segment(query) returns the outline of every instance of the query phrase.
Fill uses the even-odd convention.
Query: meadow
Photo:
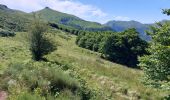
[[[36,62],[31,59],[31,54],[29,50],[29,44],[26,40],[28,33],[24,32],[19,32],[13,37],[1,37],[0,40],[0,81],[0,90],[8,91],[9,99],[12,100],[23,100],[23,98],[32,97],[32,100],[45,100],[43,99],[51,100],[55,99],[60,100],[79,100],[83,98],[83,100],[131,100],[161,100],[164,96],[168,95],[169,91],[167,91],[145,86],[142,83],[142,78],[143,74],[142,70],[138,69],[134,69],[121,65],[105,60],[99,56],[102,54],[78,47],[75,43],[77,36],[69,34],[59,30],[54,30],[56,31],[51,31],[50,36],[54,38],[57,45],[57,49],[44,57],[47,60],[45,61]],[[51,89],[46,89],[45,86],[49,86],[47,82],[50,82],[50,87],[52,83],[58,84],[58,88],[53,90]],[[39,86],[35,86],[34,90],[32,90],[32,86],[37,85]],[[44,92],[45,90],[50,90],[46,92]],[[39,75],[39,77],[36,76]]]

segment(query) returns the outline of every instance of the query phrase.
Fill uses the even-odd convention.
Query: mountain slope
[[[33,62],[37,67],[31,67],[32,63],[30,65],[29,67],[25,68],[25,64],[32,62],[31,59],[31,54],[29,50],[29,44],[25,38],[27,33],[23,34],[24,33],[16,33],[16,37],[4,38],[0,38],[0,62],[1,62],[0,66],[0,89],[2,85],[8,86],[9,81],[5,81],[10,79],[15,80],[23,79],[24,76],[31,77],[24,80],[35,80],[36,75],[35,69],[47,67],[43,70],[43,74],[47,79],[47,75],[48,68],[52,67],[52,65],[63,69],[64,73],[68,73],[73,77],[81,81],[86,86],[85,91],[87,87],[95,93],[93,94],[100,98],[92,98],[92,100],[150,100],[163,100],[162,97],[168,95],[169,91],[157,90],[150,87],[146,87],[139,81],[143,74],[141,70],[132,69],[125,66],[110,62],[101,58],[99,53],[93,52],[79,47],[75,44],[76,36],[65,33],[61,31],[51,34],[55,40],[58,45],[58,49],[44,57],[49,61],[47,65],[44,61],[38,62]],[[21,93],[24,86],[25,91],[28,87],[23,83],[23,87],[19,87],[20,83],[16,83],[18,87],[12,87],[9,89],[5,87],[5,90],[10,91],[8,95],[16,95]],[[19,78],[16,79],[14,78],[15,74],[12,74],[13,77],[7,77],[11,74],[5,73],[6,70],[17,74]],[[16,71],[18,69],[22,69],[26,70],[24,75],[19,75]],[[9,67],[17,63],[23,63],[23,65],[18,65],[12,70],[8,70]],[[42,82],[43,89],[46,89],[45,81],[37,80],[38,82]],[[64,100],[65,96],[68,96],[68,94],[59,99],[56,98],[56,100]],[[68,100],[81,100],[79,99],[65,99]],[[63,95],[59,92],[58,97]],[[33,85],[35,81],[30,81]],[[2,77],[2,74],[7,75],[4,77]],[[37,76],[41,79],[43,77]],[[62,79],[66,77],[61,76]],[[28,71],[25,69],[31,69]],[[38,73],[41,73],[39,69]],[[1,84],[5,82],[7,84]],[[32,85],[27,83],[25,84]],[[88,95],[91,96],[92,94]],[[52,74],[51,70],[50,71]]]
[[[1,5],[0,3],[0,28],[2,28],[8,30],[18,31],[25,30],[27,23],[31,22],[30,21],[30,15],[24,12],[16,10],[10,9],[6,6],[5,5]]]
[[[105,24],[105,25],[110,27],[114,30],[118,32],[119,32],[123,31],[129,28],[136,28],[139,33],[140,33],[140,37],[145,40],[149,40],[151,38],[147,35],[146,35],[145,31],[148,30],[150,25],[148,24],[143,24],[139,22],[135,21],[110,21]]]
[[[92,22],[86,21],[77,17],[72,15],[59,12],[51,9],[47,7],[39,11],[34,12],[37,13],[38,13],[43,20],[44,21],[57,24],[67,26],[65,27],[70,27],[83,30],[94,31],[107,31],[112,29],[108,27],[95,22]],[[20,11],[11,9],[4,5],[0,4],[0,28],[2,28],[8,30],[18,31],[22,31],[26,29],[28,24],[30,23],[33,18],[33,13],[27,13]]]
[[[36,12],[34,13],[38,13],[41,17],[44,20],[54,23],[62,24],[68,26],[79,29],[83,30],[94,31],[100,31],[111,30],[111,28],[107,27],[95,22],[92,22],[86,21],[77,17],[73,15],[62,13],[49,8],[50,7],[46,7],[46,8]]]

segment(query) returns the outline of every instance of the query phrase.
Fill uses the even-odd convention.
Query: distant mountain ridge
[[[17,10],[15,10],[11,9],[4,5],[0,4],[0,28],[8,30],[18,31],[25,30],[23,29],[27,26],[25,25],[30,22],[30,15],[24,12]]]
[[[150,29],[148,28],[153,24],[143,24],[139,22],[135,21],[110,21],[105,24],[103,25],[105,25],[112,28],[114,30],[118,32],[124,31],[125,30],[129,28],[134,28],[140,33],[140,37],[143,39],[148,40],[151,38],[145,33],[145,31]]]
[[[35,12],[34,13],[40,14],[40,18],[47,22],[58,24],[60,24],[74,28],[82,30],[93,31],[103,31],[112,30],[111,28],[103,25],[99,23],[86,21],[80,18],[73,15],[68,14],[56,11],[48,7],[47,7],[43,9]],[[17,10],[15,10],[11,9],[4,5],[0,4],[0,28],[4,28],[4,29],[17,31],[24,30],[24,26],[25,27],[30,23],[33,18],[33,13],[27,13]]]
[[[102,25],[102,24],[96,22],[92,22],[86,21],[76,16],[60,12],[59,12],[48,7],[45,7],[45,8],[39,11],[34,12],[40,14],[41,18],[44,20],[55,23],[61,24],[72,27],[78,29],[92,31],[105,31],[109,30],[111,31],[112,29],[110,27]]]

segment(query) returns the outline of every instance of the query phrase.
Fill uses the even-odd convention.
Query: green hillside
[[[9,9],[8,7],[4,5],[0,5],[0,28],[2,28],[8,30],[18,31],[25,30],[27,26],[27,25],[30,21],[30,17],[31,17],[30,15],[24,12],[16,10]]]
[[[45,56],[48,62],[36,62],[31,60],[31,54],[28,47],[28,42],[26,41],[27,33],[17,33],[15,37],[6,37],[0,38],[0,74],[0,90],[8,91],[10,100],[24,100],[18,98],[24,98],[28,97],[33,99],[31,100],[44,100],[44,95],[47,95],[48,100],[55,100],[51,98],[55,96],[57,100],[82,100],[81,98],[87,98],[83,100],[87,100],[91,99],[92,100],[142,100],[161,100],[161,98],[168,94],[168,91],[158,90],[144,86],[140,81],[143,72],[140,70],[133,69],[101,59],[99,53],[93,52],[79,47],[75,44],[76,36],[68,34],[58,30],[48,34],[54,38],[58,46],[57,50]],[[50,82],[50,84],[46,84],[51,86],[51,82],[58,82],[57,80],[59,80],[63,83],[58,86],[62,86],[62,84],[65,84],[63,89],[56,90],[54,95],[52,90],[48,91],[48,95],[43,89],[48,90],[48,89],[45,84]],[[77,95],[72,91],[71,87],[81,88]],[[33,92],[31,89],[38,81],[38,86]],[[85,95],[80,95],[79,93],[83,93]]]
[[[49,22],[54,23],[62,24],[68,26],[78,29],[93,31],[112,30],[108,27],[107,27],[95,22],[91,22],[83,20],[75,16],[59,12],[47,7],[46,8],[36,12],[37,13],[39,14],[42,19]]]
[[[117,21],[111,21],[105,26],[98,23],[83,20],[73,15],[62,13],[51,9],[47,7],[41,10],[34,13],[27,13],[20,11],[11,9],[4,5],[0,5],[0,100],[169,100],[170,96],[170,91],[169,61],[170,41],[169,37],[170,31],[170,26],[168,23],[164,24],[165,22],[155,25],[150,32],[150,36],[152,36],[152,40],[148,42],[141,39],[149,40],[150,38],[143,32],[150,26],[134,21],[127,22]],[[124,32],[113,32],[113,30],[120,31]]]
[[[92,31],[104,31],[111,30],[111,28],[107,27],[95,22],[91,22],[83,20],[75,16],[59,12],[51,9],[47,7],[39,11],[35,12],[35,13],[39,14],[43,21],[50,22],[48,23],[53,23],[67,27],[77,29]],[[5,30],[21,31],[25,31],[29,24],[33,18],[33,17],[32,13],[27,13],[20,11],[11,9],[4,5],[0,5],[0,28],[7,29]]]

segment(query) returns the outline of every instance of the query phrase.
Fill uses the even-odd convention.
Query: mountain
[[[36,13],[40,15],[42,19],[47,21],[49,22],[56,23],[64,25],[78,29],[92,31],[104,31],[111,30],[111,28],[106,26],[104,26],[99,23],[86,21],[80,18],[73,15],[68,14],[59,12],[52,9],[48,7],[45,8],[39,11],[35,12]]]
[[[4,5],[1,5],[0,3],[0,28],[8,30],[18,31],[25,30],[25,28],[28,22],[29,23],[30,21],[30,15],[24,12],[16,10],[11,9]]]
[[[118,32],[120,32],[125,30],[129,28],[134,28],[140,33],[140,37],[145,40],[150,40],[150,37],[144,32],[147,30],[149,30],[149,26],[152,24],[143,24],[139,22],[135,21],[110,21],[105,24],[103,25],[105,25],[112,28],[114,30]]]
[[[117,32],[123,31],[129,28],[136,28],[139,33],[140,33],[140,37],[145,40],[150,40],[150,38],[147,34],[146,36],[145,30],[148,30],[150,25],[153,25],[151,24],[143,24],[139,22],[135,21],[110,21],[103,25],[99,23],[95,22],[86,21],[80,18],[73,15],[68,14],[60,12],[59,12],[48,7],[45,7],[44,9],[34,12],[35,13],[39,14],[42,20],[47,22],[50,23],[55,24],[66,27],[80,30],[95,31],[119,31]],[[33,12],[29,13],[26,13],[22,11],[11,9],[4,5],[0,4],[0,28],[7,30],[18,31],[25,31],[33,18]]]
[[[109,27],[102,25],[99,23],[94,22],[86,21],[73,15],[68,14],[56,11],[48,7],[45,8],[39,11],[34,12],[35,13],[39,14],[42,20],[51,23],[53,23],[66,26],[67,27],[69,27],[82,30],[93,31],[106,31],[111,30],[109,31],[113,30]],[[4,5],[0,4],[0,28],[8,30],[17,31],[21,31],[26,30],[27,27],[33,18],[33,12],[32,13],[27,13],[17,10],[15,10],[11,9]]]

